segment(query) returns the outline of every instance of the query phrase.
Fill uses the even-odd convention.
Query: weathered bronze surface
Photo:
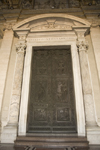
[[[28,123],[28,132],[46,132],[55,133],[55,132],[59,133],[74,132],[76,131],[75,110],[74,100],[73,79],[71,56],[70,49],[43,49],[39,50],[33,50],[32,69],[31,85],[30,96],[29,106]]]

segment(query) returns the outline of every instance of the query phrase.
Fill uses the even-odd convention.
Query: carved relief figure
[[[62,8],[67,8],[68,6],[68,2],[65,0],[60,0],[58,4],[57,3],[57,8],[64,9]]]
[[[58,101],[63,102],[67,101],[67,99],[68,93],[66,84],[62,82],[58,82],[57,93],[57,95]]]
[[[38,90],[37,95],[38,93],[37,97],[38,95],[38,100],[41,101],[43,101],[45,98],[45,93],[46,95],[45,90],[45,89],[43,85],[43,83],[39,83],[37,90]]]
[[[71,0],[69,1],[70,7],[79,7],[79,0]]]
[[[31,1],[27,0],[22,0],[21,2],[21,6],[22,8],[31,9],[32,8],[32,4]]]
[[[39,2],[35,2],[34,7],[34,9],[40,9],[40,3]]]
[[[60,60],[58,64],[58,73],[61,74],[62,73],[63,74],[65,70],[65,68],[64,61],[62,60]]]
[[[47,69],[46,66],[47,68],[45,61],[46,60],[41,59],[38,63],[38,68],[37,73],[40,74],[46,74]]]
[[[39,0],[35,0],[34,10],[35,9],[47,9],[52,8],[50,9],[59,8],[66,8],[67,6],[67,1],[65,0],[57,0],[59,1],[53,0],[45,0],[41,1]]]
[[[69,113],[69,109],[67,108],[61,108],[63,109],[59,108],[58,107],[57,114],[57,121],[69,121],[70,119]]]
[[[47,1],[43,0],[45,1],[36,0],[35,3],[34,9],[44,9],[51,8],[55,8],[55,1],[53,0],[45,0]]]
[[[50,8],[55,8],[55,1],[54,0],[50,0],[49,3]]]
[[[46,110],[44,109],[36,109],[34,113],[35,117],[34,115],[35,121],[45,121],[46,119]]]
[[[0,0],[0,9],[4,8],[8,8],[13,9],[13,1],[11,0]]]
[[[8,3],[10,8],[13,9],[13,4],[12,0],[7,0],[7,4]]]
[[[95,5],[100,5],[100,0],[84,0],[82,1],[83,5],[90,5],[88,6]]]

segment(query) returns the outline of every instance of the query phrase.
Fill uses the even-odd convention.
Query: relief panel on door
[[[30,97],[29,101],[28,122],[28,132],[46,132],[55,133],[55,132],[59,133],[76,132],[76,128],[75,109],[75,101],[74,97],[73,80],[71,57],[70,49],[63,49],[65,48],[60,49],[54,48],[49,49],[43,48],[45,49],[37,49],[33,51],[32,64],[32,75],[31,80]]]

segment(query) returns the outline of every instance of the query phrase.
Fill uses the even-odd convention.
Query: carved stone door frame
[[[76,111],[77,127],[77,132],[78,136],[85,136],[85,122],[84,107],[83,100],[82,85],[79,58],[77,46],[77,39],[85,40],[84,39],[84,35],[88,32],[90,27],[90,23],[85,20],[81,19],[77,17],[65,14],[57,13],[58,14],[54,13],[55,14],[45,14],[37,15],[27,19],[23,20],[13,27],[14,33],[15,31],[18,36],[20,41],[23,40],[27,41],[27,45],[25,58],[24,67],[23,77],[22,88],[21,98],[20,111],[19,120],[18,135],[26,135],[27,125],[28,102],[29,98],[30,80],[31,71],[32,51],[36,46],[67,46],[65,47],[70,46],[71,48],[72,65],[73,71],[74,84],[75,102]]]
[[[27,123],[28,104],[29,93],[30,83],[30,81],[31,66],[32,56],[32,48],[33,50],[35,46],[67,46],[65,47],[70,46],[71,48],[72,65],[73,71],[74,83],[75,101],[76,109],[77,127],[77,134],[80,136],[85,136],[85,121],[84,112],[83,99],[82,90],[81,79],[80,72],[79,59],[76,44],[76,38],[74,34],[69,40],[69,36],[66,36],[65,38],[65,34],[62,38],[58,36],[57,38],[52,37],[44,38],[43,37],[41,38],[39,37],[38,39],[32,38],[27,38],[27,44],[26,55],[24,67],[23,82],[22,89],[21,102],[20,111],[19,124],[19,128],[18,135],[26,135]],[[48,36],[48,33],[44,33],[47,34]]]

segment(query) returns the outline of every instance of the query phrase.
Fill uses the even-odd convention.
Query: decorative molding
[[[35,150],[37,149],[33,146],[27,146],[26,145],[25,150]]]
[[[47,24],[48,25],[44,27],[46,27],[50,29],[51,29],[55,28],[55,24],[56,20],[54,19],[52,20],[46,20]]]
[[[77,41],[76,46],[77,44],[78,51],[87,51],[89,46],[88,43],[88,41]]]
[[[84,0],[80,3],[83,5],[94,6],[100,6],[100,1],[98,0]]]
[[[20,31],[21,30],[25,30],[25,29],[29,30],[29,28],[23,28],[21,27],[27,24],[27,23],[30,24],[30,22],[41,19],[44,19],[49,20],[50,18],[54,19],[57,18],[61,18],[65,20],[62,22],[66,22],[65,19],[68,19],[72,21],[76,21],[80,23],[85,27],[88,27],[86,26],[90,27],[91,23],[90,23],[87,21],[77,17],[70,15],[68,15],[64,13],[63,14],[61,13],[53,13],[51,14],[42,14],[31,17],[20,22],[16,24],[13,28],[14,31],[19,30]]]
[[[76,40],[76,36],[74,35],[70,36],[70,35],[67,37],[56,37],[42,38],[28,38],[25,40],[29,42],[33,42],[46,41],[62,41],[67,40],[65,41],[70,40],[68,41],[72,40]]]
[[[26,145],[25,150],[36,150],[38,149],[33,146],[27,146]],[[71,147],[69,146],[64,149],[68,150],[77,150],[77,147]]]
[[[80,0],[82,1],[76,0],[56,0],[58,1],[54,0],[41,0],[43,1],[39,0],[7,0],[5,1],[0,1],[0,8],[3,9],[7,8],[10,9],[19,8],[28,9],[32,9],[36,10],[41,9],[62,9],[71,8],[69,7],[74,8],[72,7],[77,8],[78,8],[82,6],[100,6],[100,1],[98,0]]]
[[[5,31],[9,30],[13,30],[12,29],[15,24],[16,23],[8,22],[4,24],[5,28],[4,29]]]
[[[100,20],[98,19],[91,19],[87,20],[91,23],[91,27],[96,28],[96,27],[100,26]]]
[[[89,33],[90,28],[89,27],[85,27],[79,28],[81,27],[77,28],[79,27],[73,27],[73,29],[74,29],[77,36],[77,40],[80,41],[85,41],[85,35]]]
[[[24,53],[25,51],[27,46],[25,42],[23,43],[18,43],[14,46],[16,46],[16,49],[17,53],[21,53],[19,52]]]
[[[19,36],[19,40],[22,41],[24,40],[25,42],[26,36],[27,35],[21,35],[23,36]]]
[[[94,127],[96,127],[97,126],[96,121],[94,109],[93,95],[92,90],[91,81],[90,77],[89,66],[87,58],[86,52],[88,49],[88,43],[85,39],[84,34],[85,36],[86,29],[82,30],[84,29],[80,30],[75,30],[77,34],[78,38],[78,41],[76,43],[79,53],[81,72],[82,82],[83,91],[84,103],[85,107],[86,121],[86,126],[89,127],[92,125]],[[82,33],[80,37],[79,34],[79,33]]]
[[[32,1],[26,0],[21,0],[20,4],[20,8],[27,9],[32,9],[33,7],[33,3],[32,5],[33,0]]]
[[[71,27],[73,24],[66,21],[64,24],[63,21],[58,21],[57,23],[56,19],[50,19],[46,20],[46,24],[45,22],[41,24],[39,23],[40,24],[31,28],[31,32],[38,31],[47,31],[51,30],[49,31],[54,30],[52,31],[56,30],[54,31],[59,30],[72,30],[72,27]]]
[[[18,41],[18,43],[16,45],[17,56],[16,59],[16,64],[14,77],[12,91],[11,102],[10,106],[10,110],[9,119],[8,126],[12,124],[15,125],[17,125],[18,122],[19,108],[20,101],[21,91],[22,77],[23,73],[24,57],[24,53],[26,48],[26,44],[25,41],[21,42],[23,41]]]

